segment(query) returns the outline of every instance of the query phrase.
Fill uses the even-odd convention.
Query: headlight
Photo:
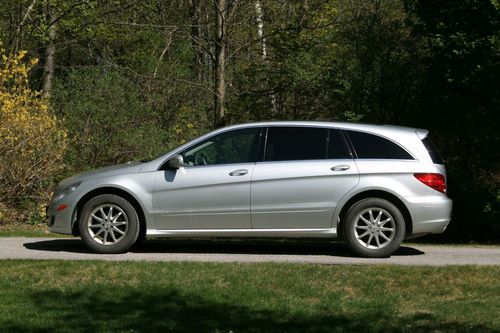
[[[75,190],[81,183],[82,182],[80,182],[69,185],[68,187],[67,187],[60,193],[55,197],[54,201],[58,201],[62,199]]]

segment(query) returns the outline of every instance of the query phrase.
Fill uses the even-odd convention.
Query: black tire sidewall
[[[385,199],[375,198],[367,198],[356,203],[348,210],[342,232],[343,232],[344,239],[351,250],[360,256],[374,258],[381,258],[388,257],[398,249],[405,236],[405,220],[400,210],[393,204]],[[396,229],[396,233],[390,244],[380,249],[368,249],[359,244],[354,233],[354,224],[359,213],[368,208],[382,208],[392,215]]]
[[[119,196],[111,194],[104,194],[95,197],[88,201],[83,208],[79,218],[78,224],[81,238],[89,249],[94,252],[106,254],[113,254],[126,252],[136,241],[138,237],[140,229],[139,220],[137,213],[133,206],[125,199]],[[91,236],[88,231],[87,224],[88,219],[93,209],[101,204],[113,204],[118,206],[124,211],[128,218],[129,224],[127,233],[122,240],[115,244],[111,245],[105,245],[97,243]]]

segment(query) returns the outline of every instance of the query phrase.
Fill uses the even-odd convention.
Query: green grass
[[[42,224],[32,225],[24,223],[12,223],[10,224],[0,225],[0,237],[51,237],[49,238],[56,237],[58,238],[73,237],[71,236],[52,233],[48,230],[47,224]]]
[[[18,231],[14,230],[10,230],[4,231],[5,230],[0,230],[0,237],[26,237],[45,238],[43,237],[52,238],[66,238],[71,237],[73,236],[58,234],[48,232],[30,231],[24,231],[22,230]]]
[[[0,261],[0,332],[71,332],[75,331],[104,332],[292,332],[500,332],[500,318],[497,314],[500,307],[500,267],[443,267],[439,268],[387,266],[333,266],[290,264],[176,263],[67,261]]]

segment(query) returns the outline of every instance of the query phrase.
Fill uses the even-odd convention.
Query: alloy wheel
[[[373,207],[365,209],[358,214],[353,225],[354,229],[354,236],[359,244],[368,249],[380,249],[390,244],[394,238],[396,231],[396,225],[393,218],[390,213],[381,208]]]
[[[102,204],[93,209],[88,218],[87,223],[88,232],[95,242],[104,245],[113,245],[121,241],[127,234],[129,226],[129,220],[124,210],[115,204]]]

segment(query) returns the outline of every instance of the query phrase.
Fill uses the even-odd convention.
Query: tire
[[[140,231],[137,239],[134,244],[135,245],[139,245],[143,243],[147,239],[146,232],[145,228],[140,228]]]
[[[351,250],[360,256],[372,258],[381,258],[388,257],[398,249],[405,236],[405,223],[403,215],[397,207],[389,201],[378,198],[369,198],[360,201],[355,204],[348,210],[343,228],[344,239]]]
[[[110,194],[105,194],[94,197],[86,203],[82,210],[78,223],[81,238],[85,244],[91,251],[104,254],[114,254],[126,252],[136,241],[139,235],[140,227],[138,215],[134,208],[128,201],[121,197]]]

